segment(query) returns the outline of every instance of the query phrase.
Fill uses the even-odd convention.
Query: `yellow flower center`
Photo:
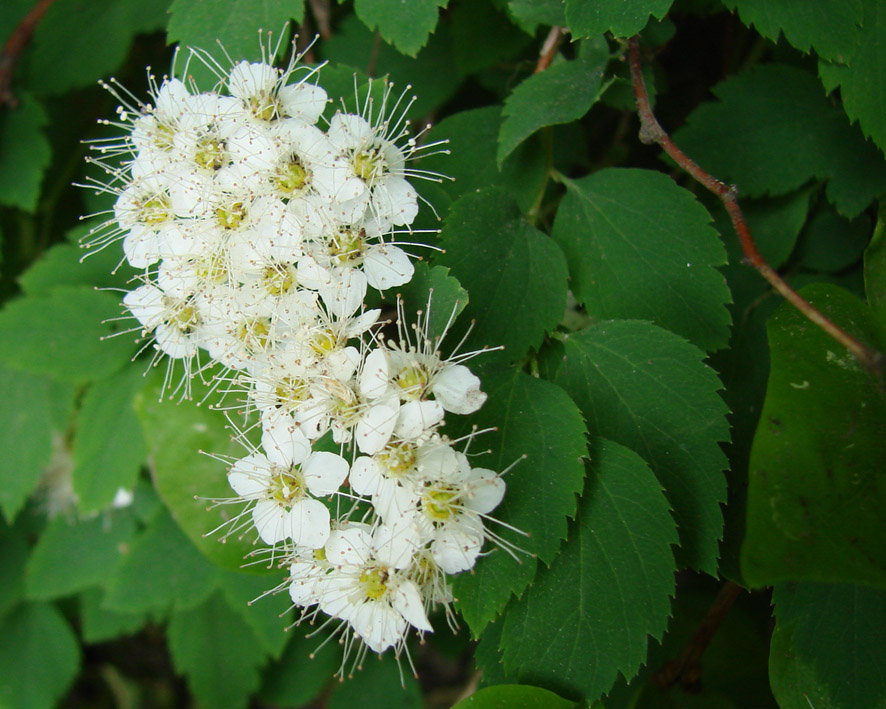
[[[293,158],[290,162],[278,168],[275,180],[277,188],[285,194],[290,195],[302,189],[306,184],[309,176],[298,158]]]
[[[377,149],[373,148],[358,152],[353,159],[353,163],[356,174],[365,182],[371,186],[374,180],[381,178],[385,174],[386,168],[386,162]]]
[[[366,596],[371,599],[376,600],[380,599],[385,593],[387,589],[388,572],[385,567],[374,567],[363,571],[359,579],[359,582]]]
[[[365,230],[341,229],[331,236],[329,240],[329,249],[330,255],[343,265],[352,264],[356,264],[362,256],[364,247]]]
[[[265,289],[271,295],[279,297],[289,292],[294,286],[296,282],[295,275],[295,269],[290,265],[276,264],[265,268],[262,274],[262,281]]]
[[[315,332],[310,342],[311,349],[318,355],[322,357],[328,355],[336,349],[338,345],[338,339],[334,331],[328,328],[324,328]]]
[[[275,465],[268,491],[273,500],[282,507],[290,508],[293,503],[302,499],[306,495],[306,490],[303,476],[298,466],[293,466],[288,469],[279,468]]]
[[[396,382],[400,389],[400,397],[407,400],[420,398],[429,383],[429,376],[425,369],[421,366],[416,364],[405,368],[396,376]]]
[[[402,443],[390,444],[383,449],[376,457],[377,462],[382,466],[387,477],[394,478],[401,477],[415,468],[417,458],[415,446],[408,442],[400,442]]]
[[[242,322],[237,331],[237,336],[244,344],[248,352],[253,353],[264,349],[267,344],[270,325],[270,318],[257,317]]]
[[[235,201],[228,205],[216,209],[218,223],[222,228],[229,229],[237,228],[241,225],[247,214],[245,204],[241,201]]]
[[[434,521],[445,521],[458,512],[460,506],[458,502],[458,488],[454,486],[445,484],[439,484],[425,490],[422,496],[421,505],[423,511]]]
[[[171,216],[171,205],[168,197],[164,194],[160,194],[152,197],[145,202],[141,207],[140,217],[142,222],[148,225],[153,226],[163,223],[169,220]]]
[[[258,119],[268,121],[275,120],[280,114],[280,103],[277,97],[269,95],[263,92],[258,95],[252,97],[249,101],[249,109]]]
[[[213,136],[207,136],[198,143],[195,158],[196,163],[205,169],[214,171],[219,169],[227,163],[226,145],[225,141]]]
[[[302,402],[308,399],[310,395],[310,390],[305,380],[297,377],[286,376],[280,382],[276,388],[275,393],[278,401],[282,404],[293,404]]]
[[[155,147],[163,151],[169,151],[173,145],[174,132],[172,128],[160,122],[155,120],[154,130],[151,133]]]

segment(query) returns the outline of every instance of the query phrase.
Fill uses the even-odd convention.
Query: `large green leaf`
[[[802,704],[802,699],[820,697],[826,701],[814,705],[843,709],[862,707],[880,709],[886,706],[886,676],[882,671],[886,658],[882,640],[886,629],[886,591],[858,586],[804,582],[776,585],[773,594],[778,631],[785,634],[773,648],[773,656],[770,661],[773,688],[782,706],[810,706]]]
[[[0,706],[11,709],[51,709],[63,695],[76,676],[80,660],[80,653],[76,636],[60,612],[51,604],[26,604],[18,612],[9,615],[0,626],[0,694]]]
[[[285,585],[278,593],[269,593],[277,584],[277,580],[272,577],[231,571],[221,573],[220,579],[221,589],[228,604],[250,627],[266,653],[275,659],[280,658],[292,634],[285,631],[290,622],[286,616],[292,605]]]
[[[526,685],[499,685],[481,689],[455,705],[452,709],[501,709],[505,707],[509,709],[571,709],[575,704],[547,690],[537,687]]]
[[[592,444],[588,480],[568,543],[549,569],[541,569],[522,599],[510,608],[505,620],[501,646],[507,671],[515,673],[522,681],[551,688],[568,697],[592,701],[609,690],[619,673],[632,678],[646,658],[648,636],[660,639],[667,625],[675,583],[672,545],[677,543],[676,528],[659,480],[635,452],[610,441],[595,439]]]
[[[135,531],[135,522],[128,509],[74,523],[64,516],[57,517],[43,532],[28,561],[26,569],[26,596],[32,600],[48,600],[71,595],[84,589],[106,583],[122,558]]]
[[[524,211],[529,211],[545,180],[544,154],[531,140],[517,149],[499,168],[496,159],[496,149],[501,121],[501,110],[497,105],[459,112],[444,119],[428,133],[428,141],[447,140],[449,154],[437,154],[421,160],[421,167],[454,178],[450,180],[444,180],[440,187],[452,200],[481,188],[496,186],[503,188],[518,202]]]
[[[0,315],[0,361],[11,367],[76,383],[82,383],[107,376],[128,364],[134,350],[131,336],[125,335],[102,340],[117,329],[116,323],[103,324],[103,321],[119,319],[120,305],[117,297],[107,292],[98,292],[86,286],[65,286],[54,289],[46,296],[21,298],[7,303]]]
[[[362,669],[344,682],[335,686],[326,704],[327,709],[352,709],[357,706],[372,707],[394,707],[405,709],[421,709],[424,705],[420,686],[413,675],[404,667],[402,671],[398,668],[398,662],[404,662],[389,655],[381,660],[370,659],[364,662]]]
[[[550,357],[555,381],[568,391],[584,413],[589,433],[610,439],[636,451],[649,464],[663,486],[678,525],[681,546],[676,555],[678,564],[714,573],[717,567],[718,540],[722,533],[723,519],[720,504],[726,500],[725,458],[719,444],[730,439],[725,406],[717,391],[721,386],[716,374],[703,363],[703,353],[680,337],[649,323],[634,321],[611,321],[598,323],[583,331],[563,338],[563,348],[555,348]]]
[[[412,0],[406,4],[399,0],[355,0],[355,13],[365,25],[371,29],[377,29],[382,38],[408,56],[416,56],[420,49],[427,43],[428,37],[437,25],[440,7],[445,7],[449,0]]]
[[[219,572],[194,547],[181,531],[166,511],[162,509],[152,520],[150,525],[133,539],[108,584],[108,591],[103,607],[116,612],[136,613],[154,610],[164,612],[170,608],[190,608],[204,600],[217,587]]]
[[[886,434],[886,396],[877,380],[858,365],[850,354],[795,309],[785,303],[768,324],[771,364],[767,395],[751,453],[746,535],[742,551],[742,571],[747,582],[759,586],[785,580],[845,581],[886,585],[886,522],[882,513],[886,498],[886,486],[882,477],[886,456],[882,443]],[[802,290],[802,294],[829,317],[858,338],[880,348],[883,342],[866,306],[850,294],[834,286],[819,283]]]
[[[112,246],[89,256],[80,263],[86,252],[71,243],[59,243],[50,248],[19,277],[19,282],[24,292],[29,295],[47,295],[55,288],[62,285],[70,286],[83,285],[127,289],[131,288],[131,280],[137,273],[126,263],[121,264],[121,255],[119,247]],[[72,233],[84,234],[88,229],[72,230]]]
[[[587,453],[581,416],[576,406],[563,391],[549,382],[511,370],[483,377],[483,387],[490,397],[483,408],[462,425],[466,430],[475,423],[483,428],[495,426],[499,429],[485,435],[475,445],[490,448],[494,453],[475,459],[475,465],[500,471],[519,461],[505,477],[507,492],[502,503],[492,516],[529,534],[526,538],[490,523],[493,531],[550,564],[567,532],[567,517],[575,513],[577,492],[581,491],[584,469],[581,460]],[[478,561],[473,573],[459,575],[454,582],[457,603],[475,638],[503,608],[512,594],[520,594],[533,577],[536,565],[535,558],[519,553],[517,561],[500,549]]]
[[[886,323],[886,209],[881,207],[872,239],[864,254],[864,269],[865,291],[869,308],[880,323]]]
[[[812,178],[828,179],[828,196],[843,213],[852,216],[886,190],[886,163],[874,145],[865,141],[857,127],[850,126],[845,114],[830,104],[814,75],[795,67],[769,63],[727,79],[712,89],[719,101],[702,104],[688,118],[687,125],[674,135],[674,140],[689,155],[718,178],[736,183],[740,193],[753,196],[783,194],[799,187]]]
[[[103,607],[105,594],[104,590],[97,588],[85,590],[80,596],[80,610],[81,632],[84,644],[92,644],[104,642],[137,632],[147,621],[146,613],[129,613],[112,611]]]
[[[19,524],[11,527],[0,520],[0,578],[4,579],[0,587],[0,622],[7,612],[18,604],[24,596],[25,580],[25,569],[30,550],[25,529]]]
[[[755,28],[761,35],[777,42],[781,32],[793,46],[806,53],[813,47],[820,57],[838,61],[848,59],[853,53],[859,40],[859,32],[864,10],[864,0],[817,0],[813,2],[793,2],[789,0],[724,0],[724,4],[732,11],[736,10],[744,23]]]
[[[28,85],[41,93],[56,93],[93,84],[99,78],[108,76],[124,62],[134,36],[138,33],[160,30],[164,27],[169,0],[67,0],[52,5],[38,25],[34,34],[34,50],[27,68]]]
[[[441,266],[428,267],[424,262],[415,263],[415,271],[410,282],[398,289],[398,294],[402,296],[407,321],[412,321],[415,313],[421,311],[427,320],[427,333],[432,338],[442,335],[448,323],[461,313],[469,301],[469,295],[456,279],[449,274],[449,269]]]
[[[886,66],[886,7],[874,0],[868,0],[864,3],[864,16],[856,50],[850,57],[841,57],[843,64],[820,62],[819,72],[826,87],[831,90],[839,85],[844,108],[851,119],[858,120],[864,133],[873,139],[882,150],[886,151],[886,88],[882,79]]]
[[[261,701],[278,706],[300,707],[308,704],[326,687],[332,684],[334,675],[341,665],[342,655],[340,648],[335,642],[329,643],[315,655],[311,655],[327,636],[318,634],[311,638],[306,638],[306,626],[290,629],[288,635],[292,635],[280,660],[269,663],[264,670],[264,676],[259,696]]]
[[[476,74],[486,69],[505,66],[521,49],[531,42],[531,38],[523,31],[513,24],[504,12],[504,3],[496,0],[473,0],[467,3],[458,3],[452,10],[451,19],[454,55],[457,69],[466,74]]]
[[[3,393],[4,404],[0,411],[0,450],[4,451],[0,459],[0,509],[8,521],[13,520],[37,485],[50,459],[53,441],[53,424],[50,381],[43,377],[16,371],[0,365],[0,389]]]
[[[228,606],[219,593],[215,593],[198,607],[175,612],[171,619],[168,632],[170,653],[177,670],[185,675],[191,690],[204,706],[222,709],[240,709],[247,706],[249,695],[258,688],[260,677],[258,668],[264,662],[265,656],[260,644],[246,622]]]
[[[591,3],[587,0],[565,0],[567,21],[570,32],[575,36],[590,37],[610,32],[617,37],[629,37],[638,33],[647,25],[651,14],[660,19],[667,14],[673,0],[595,0]]]
[[[256,548],[252,545],[259,537],[252,527],[240,537],[234,534],[224,537],[224,531],[212,532],[239,511],[228,506],[207,510],[211,500],[231,499],[237,497],[228,484],[225,465],[200,451],[223,456],[244,457],[247,453],[243,447],[232,442],[223,413],[207,409],[207,405],[198,406],[192,401],[175,402],[160,400],[161,383],[156,376],[137,400],[136,408],[143,427],[154,485],[178,524],[197,548],[216,565],[232,570],[239,569],[244,563],[244,557]],[[250,565],[250,571],[265,571],[264,566]]]
[[[120,488],[132,490],[146,455],[145,445],[140,425],[133,407],[134,396],[146,383],[141,366],[136,365],[96,382],[86,393],[78,419],[78,425],[73,451],[74,467],[72,485],[78,498],[78,507],[85,513],[97,512],[109,506]]]
[[[506,351],[498,359],[515,360],[524,356],[527,351],[540,345],[546,331],[552,331],[560,321],[566,306],[567,280],[566,259],[556,243],[525,221],[515,203],[500,189],[489,189],[466,195],[452,206],[441,236],[441,245],[445,250],[436,261],[450,268],[452,273],[470,294],[471,300],[464,313],[477,322],[466,344],[467,349],[503,345]]]
[[[563,0],[509,0],[508,5],[511,15],[525,26],[532,27],[538,24],[557,26],[566,26],[565,8]]]
[[[542,127],[567,123],[580,119],[599,98],[604,87],[601,86],[604,69],[609,58],[607,54],[603,56],[558,63],[545,71],[532,75],[519,84],[506,99],[503,111],[504,118],[498,138],[497,160],[499,167],[519,144]]]
[[[726,254],[717,233],[710,225],[710,215],[701,204],[664,174],[647,170],[613,168],[600,171],[578,181],[567,181],[567,192],[557,212],[553,235],[567,255],[573,292],[591,316],[598,319],[621,318],[648,319],[687,338],[709,352],[725,346],[729,336],[730,317],[725,305],[731,300],[725,277],[714,268],[726,264]]]
[[[0,204],[33,212],[38,202],[44,171],[49,165],[51,153],[50,144],[42,129],[49,119],[42,106],[28,94],[18,94],[20,105],[14,109],[6,109],[0,117]]]

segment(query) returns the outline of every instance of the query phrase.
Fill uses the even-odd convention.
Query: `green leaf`
[[[886,498],[881,472],[886,464],[886,451],[881,444],[886,434],[886,395],[876,379],[858,365],[850,354],[791,306],[785,303],[768,323],[771,364],[767,394],[751,453],[746,534],[742,550],[742,573],[749,584],[759,587],[779,581],[801,579],[886,584],[886,550],[882,543],[886,530],[882,512]],[[800,291],[824,315],[864,342],[882,347],[880,335],[865,305],[847,292],[828,284],[815,284]]]
[[[29,295],[47,295],[57,286],[74,286],[83,285],[129,289],[131,279],[137,272],[126,264],[120,265],[121,255],[118,248],[110,247],[88,257],[80,264],[80,259],[85,255],[84,251],[70,243],[59,243],[50,248],[19,277],[19,282],[24,292]],[[75,230],[84,233],[87,229]]]
[[[73,523],[64,516],[59,516],[45,529],[31,555],[26,568],[26,597],[32,600],[50,600],[74,594],[87,588],[104,584],[111,576],[121,559],[135,530],[135,522],[130,513],[125,510]]]
[[[136,613],[154,610],[165,611],[171,606],[181,609],[192,607],[204,600],[217,585],[218,572],[194,547],[165,510],[153,519],[151,525],[134,538],[108,585],[108,593],[103,607],[116,612]]]
[[[314,656],[312,654],[326,637],[322,635],[306,638],[302,629],[292,629],[289,634],[293,636],[279,660],[271,663],[265,668],[263,682],[259,695],[260,701],[279,706],[301,707],[308,704],[318,696],[323,689],[333,683],[333,677],[340,667],[341,661],[341,653],[336,643],[330,643]]]
[[[190,690],[204,706],[222,709],[239,709],[247,706],[249,695],[258,688],[260,677],[258,669],[265,659],[261,646],[249,626],[225,602],[219,593],[215,593],[198,607],[173,613],[168,629],[169,647],[176,669],[186,676]]]
[[[439,19],[439,8],[446,6],[448,0],[412,0],[406,4],[398,0],[356,0],[354,9],[358,18],[370,29],[377,29],[382,38],[403,53],[414,57],[427,42]]]
[[[496,186],[507,190],[524,211],[528,211],[545,182],[545,167],[543,153],[531,140],[516,150],[499,169],[496,159],[496,149],[501,119],[500,109],[497,105],[457,113],[444,119],[429,132],[427,141],[448,140],[449,154],[439,154],[422,159],[420,167],[453,178],[442,183],[441,188],[452,200],[485,187]]]
[[[45,296],[27,297],[9,302],[0,313],[0,361],[11,367],[35,374],[43,374],[74,383],[83,383],[107,376],[129,363],[134,347],[128,335],[101,340],[118,329],[116,323],[101,324],[105,321],[119,318],[120,309],[119,298],[107,292],[98,292],[84,286],[72,287],[64,286],[55,289]]]
[[[505,706],[509,709],[568,709],[576,705],[545,689],[526,685],[499,685],[491,687],[482,688],[469,697],[455,704],[452,709],[501,709]]]
[[[845,269],[861,259],[871,235],[871,222],[867,215],[863,214],[851,221],[825,206],[810,219],[799,250],[798,256],[804,268],[829,273],[835,273]]]
[[[730,317],[725,305],[731,300],[724,276],[714,268],[726,264],[726,254],[717,233],[710,225],[710,214],[689,192],[679,187],[667,175],[647,170],[611,168],[599,171],[583,179],[566,182],[567,192],[558,210],[553,230],[554,239],[562,246],[570,265],[571,289],[590,316],[598,319],[621,318],[648,319],[689,339],[707,351],[720,349],[728,343]]]
[[[594,57],[591,61],[581,59],[555,64],[545,71],[532,75],[519,84],[506,99],[503,111],[505,117],[500,130],[496,157],[499,167],[520,143],[542,127],[567,123],[580,119],[599,98],[602,92],[601,83],[608,56]]]
[[[703,363],[703,353],[680,337],[649,323],[634,321],[600,322],[583,331],[563,337],[563,348],[552,353],[550,360],[558,359],[553,380],[569,392],[585,416],[589,433],[607,438],[633,449],[649,464],[663,486],[678,525],[681,546],[676,555],[678,565],[715,573],[723,521],[720,505],[727,498],[723,471],[727,463],[719,444],[729,440],[729,428],[725,416],[727,409],[717,392],[722,387],[715,373]]]
[[[231,571],[221,573],[221,589],[228,604],[250,627],[266,653],[275,659],[279,659],[291,637],[292,633],[284,632],[289,624],[286,616],[292,605],[286,588],[275,594],[267,594],[277,583],[266,575],[258,575]]]
[[[590,37],[610,32],[617,37],[629,37],[638,33],[647,25],[651,14],[661,20],[667,13],[674,0],[595,0],[591,3],[586,0],[566,0],[566,18],[571,34],[576,37]]]
[[[376,659],[370,657],[365,660],[362,669],[334,688],[326,705],[330,709],[352,709],[359,706],[370,707],[403,707],[403,709],[421,709],[424,705],[420,686],[411,673],[404,667],[402,674],[398,666],[399,660],[389,654],[387,657]]]
[[[225,465],[199,451],[218,455],[231,455],[238,459],[247,455],[244,448],[232,442],[223,413],[186,401],[176,404],[170,401],[160,401],[161,378],[155,377],[137,399],[136,409],[142,424],[149,455],[155,488],[184,532],[200,552],[218,566],[231,570],[240,570],[247,554],[254,550],[253,542],[257,534],[248,531],[243,538],[212,531],[233,517],[229,506],[220,508],[228,511],[223,515],[217,509],[207,510],[207,500],[228,499],[236,497],[227,482]],[[257,568],[253,565],[247,568],[255,572],[266,572],[264,567]]]
[[[864,268],[865,290],[868,305],[876,318],[881,324],[886,323],[886,208],[881,206],[873,236],[864,254]]]
[[[6,109],[0,117],[0,204],[33,212],[37,206],[44,173],[50,162],[51,152],[50,143],[41,129],[48,123],[48,117],[42,106],[28,94],[18,94],[20,105],[14,109]]]
[[[821,58],[841,61],[851,56],[857,46],[864,8],[863,0],[819,0],[813,3],[777,2],[770,0],[723,0],[726,7],[733,11],[737,10],[742,21],[748,26],[752,26],[764,37],[777,43],[781,31],[791,45],[804,52],[809,52],[812,47]]]
[[[531,38],[512,23],[503,11],[502,3],[491,0],[472,0],[468,3],[458,3],[453,10],[451,18],[454,56],[458,70],[466,74],[476,74],[482,70],[509,62],[520,50],[531,42]]]
[[[293,19],[300,24],[304,16],[304,0],[178,0],[174,0],[169,10],[170,15],[167,38],[169,44],[176,42],[203,50],[218,59],[223,67],[228,67],[228,59],[221,53],[218,42],[222,44],[226,53],[236,62],[262,60],[262,46],[276,44],[278,35],[288,29],[283,25]],[[200,88],[205,91],[209,91],[218,78],[198,61],[192,61],[189,67],[189,75],[194,75]],[[269,41],[264,33],[260,38],[259,30],[272,34],[273,41]],[[281,51],[286,52],[288,45],[284,42],[281,46]]]
[[[469,295],[456,279],[449,274],[449,269],[442,266],[429,267],[424,263],[415,263],[415,270],[412,280],[407,284],[399,288],[399,293],[402,297],[407,320],[412,321],[414,312],[421,311],[430,314],[426,316],[429,320],[427,328],[428,335],[432,338],[442,335],[448,323],[460,314],[469,302]]]
[[[8,526],[0,521],[0,578],[4,579],[0,587],[0,621],[9,610],[16,606],[24,596],[25,567],[29,554],[29,547],[25,531],[20,525]]]
[[[7,520],[11,522],[15,517],[37,485],[50,459],[53,442],[53,425],[50,381],[45,378],[12,370],[0,365],[0,389],[4,394],[4,404],[0,409],[0,448],[4,453],[0,458],[0,509]]]
[[[572,516],[576,508],[576,495],[582,488],[584,469],[581,460],[587,453],[581,416],[576,406],[563,391],[549,382],[514,371],[484,374],[483,387],[489,397],[483,408],[460,426],[467,430],[475,424],[482,428],[497,426],[498,430],[485,434],[479,444],[491,448],[493,454],[476,459],[476,465],[500,471],[517,462],[504,478],[508,489],[503,501],[491,516],[530,535],[524,538],[490,523],[490,527],[508,540],[550,564],[567,532],[567,516]],[[475,638],[502,609],[512,594],[520,594],[533,577],[536,565],[535,558],[518,554],[519,563],[501,549],[478,561],[474,572],[456,577],[454,586],[457,603]]]
[[[500,189],[487,189],[463,197],[452,206],[441,235],[441,246],[446,250],[435,261],[447,267],[472,296],[465,314],[477,323],[466,344],[467,349],[502,345],[507,349],[499,359],[517,360],[530,349],[540,345],[546,331],[552,331],[561,320],[566,307],[567,275],[566,259],[557,244],[524,220],[516,204]],[[533,303],[531,308],[524,307],[526,303]]]
[[[148,621],[145,613],[124,613],[108,610],[103,607],[106,592],[96,587],[85,591],[79,596],[80,606],[81,631],[85,645],[104,642],[137,632]]]
[[[463,76],[459,71],[453,70],[454,64],[452,45],[448,23],[442,24],[415,58],[406,57],[385,43],[375,44],[375,37],[357,17],[350,15],[343,19],[332,38],[322,44],[323,57],[331,61],[357,67],[368,68],[367,63],[374,56],[374,76],[386,76],[401,87],[411,86],[410,96],[414,91],[416,99],[408,111],[408,115],[420,120],[451,98],[462,82]],[[327,75],[331,68],[324,68],[321,72],[319,81],[325,88]],[[352,83],[344,95],[346,99],[354,93]],[[338,94],[330,92],[337,104]]]
[[[73,452],[74,465],[73,487],[78,499],[78,508],[85,513],[96,512],[109,506],[120,488],[132,491],[146,454],[145,445],[140,425],[133,407],[134,396],[144,386],[146,379],[141,367],[136,365],[95,383],[86,393],[79,416]]]
[[[646,658],[648,636],[660,639],[667,625],[675,585],[674,576],[675,564],[671,546],[677,542],[676,527],[661,485],[647,465],[635,452],[610,441],[595,439],[592,444],[588,480],[568,543],[549,569],[541,569],[531,587],[506,615],[501,645],[506,669],[529,683],[550,687],[573,699],[595,700],[611,687],[619,673],[632,678]]]
[[[829,91],[839,85],[844,108],[850,119],[858,121],[865,135],[869,136],[882,150],[886,150],[886,87],[881,79],[886,68],[886,7],[876,1],[868,1],[864,4],[864,17],[856,49],[851,57],[843,58],[848,65],[820,63],[819,72]]]
[[[840,706],[834,701],[827,687],[820,679],[811,660],[797,655],[793,648],[793,626],[784,627],[780,622],[775,628],[772,634],[770,647],[769,676],[773,694],[777,700],[780,709],[809,709],[810,706],[836,709]]]
[[[566,26],[565,8],[563,0],[509,0],[508,5],[511,15],[525,25],[532,26],[537,25]]]
[[[793,657],[779,657],[775,667],[778,674],[773,679],[774,688],[781,687],[801,707],[800,698],[810,689],[812,694],[829,696],[833,701],[814,705],[845,709],[864,707],[879,709],[886,706],[886,678],[882,671],[886,658],[882,640],[886,625],[886,591],[851,585],[812,583],[776,585],[773,594],[777,627],[791,634],[784,643]],[[803,682],[802,686],[784,686],[791,678],[783,673],[794,673],[794,680]]]
[[[865,141],[856,127],[850,126],[844,113],[829,103],[819,84],[810,73],[787,65],[767,64],[727,79],[712,89],[719,101],[703,104],[690,115],[685,126],[674,135],[674,141],[691,157],[718,178],[736,182],[741,195],[784,194],[799,187],[812,178],[829,179],[828,196],[845,215],[852,216],[886,190],[886,162],[873,145]]]
[[[76,676],[81,659],[76,637],[68,624],[58,610],[50,604],[26,604],[0,624],[0,637],[4,638],[0,646],[0,706],[11,709],[51,709],[67,690]]]
[[[91,85],[99,78],[114,72],[125,61],[134,34],[159,30],[165,26],[165,15],[169,0],[67,0],[51,7],[37,26],[34,35],[34,49],[27,71],[28,83],[37,93],[52,94]]]

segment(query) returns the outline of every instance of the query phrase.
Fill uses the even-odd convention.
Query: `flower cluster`
[[[322,613],[339,620],[341,638],[348,648],[356,636],[372,651],[403,650],[409,629],[430,633],[429,610],[452,599],[447,576],[471,569],[490,533],[485,520],[501,501],[506,486],[497,472],[473,466],[465,450],[472,437],[454,442],[440,431],[446,414],[471,414],[486,401],[478,379],[463,363],[470,355],[440,355],[440,337],[430,337],[428,311],[412,329],[403,325],[404,308],[398,298],[398,335],[387,338],[378,311],[364,308],[367,287],[383,291],[409,283],[414,270],[410,255],[397,244],[410,233],[420,200],[409,179],[427,176],[409,165],[421,148],[408,132],[405,101],[388,84],[358,103],[357,113],[339,110],[326,119],[327,95],[314,81],[318,70],[299,65],[297,56],[285,69],[243,61],[222,72],[214,91],[202,92],[173,77],[151,82],[152,103],[142,104],[115,86],[107,86],[122,102],[115,125],[124,129],[124,137],[94,145],[111,180],[104,188],[117,194],[113,218],[91,233],[85,244],[95,250],[121,240],[128,263],[142,272],[123,302],[158,358],[167,358],[167,388],[178,363],[185,373],[176,388],[187,397],[191,377],[209,375],[244,394],[239,406],[260,420],[260,443],[240,434],[249,455],[231,462],[228,479],[243,510],[229,522],[230,529],[251,534],[271,548],[271,558],[288,567],[288,591],[305,618]],[[318,449],[317,441],[328,434],[340,452]]]

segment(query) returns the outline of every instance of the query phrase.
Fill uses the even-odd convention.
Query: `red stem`
[[[0,52],[0,107],[5,105],[15,109],[19,103],[11,89],[12,78],[19,58],[30,39],[36,27],[48,9],[56,0],[39,0],[20,22],[8,39]]]

